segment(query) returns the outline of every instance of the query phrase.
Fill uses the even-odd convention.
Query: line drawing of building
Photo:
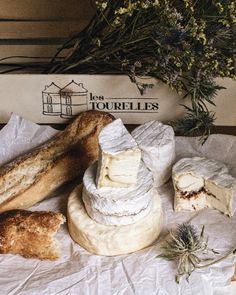
[[[42,92],[43,110],[43,114],[53,116],[60,116],[63,118],[71,118],[79,113],[88,109],[87,98],[88,90],[84,88],[83,83],[76,83],[73,79],[72,81],[62,88],[61,88],[53,82],[49,86],[45,86],[45,88]]]
[[[77,83],[73,80],[63,88],[60,90],[61,98],[61,117],[64,118],[69,118],[79,113],[80,112],[87,110],[87,96],[88,90],[83,87],[83,83]]]
[[[61,88],[54,83],[53,81],[49,86],[45,86],[45,88],[42,92],[43,108],[43,114],[46,115],[51,115],[53,116],[62,114],[61,113],[61,99],[60,92]]]

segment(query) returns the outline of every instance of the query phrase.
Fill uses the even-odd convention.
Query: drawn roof
[[[53,82],[48,86],[46,85],[44,90],[42,91],[45,93],[55,94],[59,94],[61,89],[59,86],[58,86]]]
[[[87,93],[87,88],[86,90],[83,86],[83,83],[79,83],[79,84],[75,82],[74,81],[73,79],[72,81],[63,88],[62,87],[61,92],[68,93]]]

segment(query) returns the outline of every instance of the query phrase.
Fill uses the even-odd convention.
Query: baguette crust
[[[27,258],[49,259],[53,260],[58,258],[60,255],[60,250],[58,242],[54,240],[54,236],[58,230],[61,224],[65,222],[65,217],[60,213],[42,211],[34,212],[23,210],[14,210],[8,211],[0,215],[0,253],[5,254],[9,253],[22,255]]]
[[[65,130],[59,133],[46,143],[26,154],[17,158],[0,169],[0,212],[13,209],[26,209],[45,198],[56,189],[63,184],[82,174],[86,168],[98,159],[98,136],[102,128],[114,119],[110,114],[98,111],[88,111],[80,114],[75,119]]]

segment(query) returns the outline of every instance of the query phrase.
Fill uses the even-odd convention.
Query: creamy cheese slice
[[[137,144],[125,127],[122,122],[121,119],[117,119],[102,129],[99,136],[99,148],[100,146],[99,161],[97,175],[97,188],[106,187],[128,187],[136,183],[137,179],[138,170],[141,158],[141,152]]]
[[[134,138],[142,152],[142,158],[148,168],[152,171],[154,179],[154,186],[158,187],[162,185],[170,178],[171,174],[171,170],[175,157],[175,138],[173,129],[171,126],[162,124],[161,122],[155,121],[150,121],[140,126],[133,130],[131,134]]]
[[[183,209],[190,210],[197,210],[205,208],[209,208],[216,209],[229,216],[233,216],[236,209],[236,179],[230,175],[227,166],[216,160],[199,157],[195,157],[193,158],[185,158],[180,160],[173,166],[172,175],[175,192],[175,198],[174,205],[175,211],[179,211]]]

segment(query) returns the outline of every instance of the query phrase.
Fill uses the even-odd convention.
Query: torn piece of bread
[[[28,208],[46,197],[56,189],[63,184],[82,174],[86,168],[98,159],[98,136],[102,128],[115,118],[108,113],[97,111],[89,111],[79,114],[71,124],[63,131],[44,144],[30,152],[1,167],[0,172],[0,213],[12,209],[24,209]]]
[[[60,249],[59,242],[54,237],[60,227],[65,221],[65,217],[60,213],[42,211],[34,212],[23,210],[13,210],[2,213],[0,216],[0,253],[5,254],[9,253],[14,254],[18,254],[24,257],[29,258],[47,259],[54,260],[60,257]]]

